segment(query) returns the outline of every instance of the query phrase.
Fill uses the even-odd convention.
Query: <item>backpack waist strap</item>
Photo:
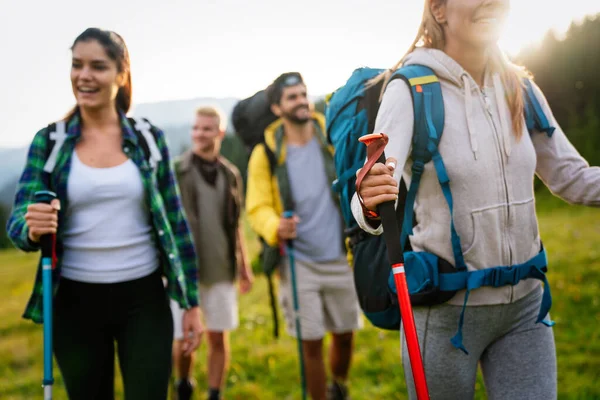
[[[521,264],[510,266],[499,266],[482,270],[470,271],[461,271],[450,273],[440,274],[440,289],[444,291],[453,291],[465,289],[470,290],[476,289],[484,286],[499,287],[507,285],[517,285],[522,279],[533,278],[544,280],[547,269],[547,256],[544,248],[537,255],[526,262]]]
[[[458,330],[456,334],[451,340],[452,344],[457,348],[468,354],[462,342],[462,328],[464,320],[464,315],[470,291],[484,286],[497,287],[509,285],[516,285],[523,279],[533,278],[542,281],[544,285],[542,301],[536,323],[541,322],[548,326],[553,326],[554,322],[544,319],[551,307],[552,301],[550,287],[546,277],[547,267],[547,257],[545,249],[543,249],[534,257],[524,263],[511,266],[500,266],[483,270],[471,271],[461,271],[453,273],[448,273],[440,274],[440,289],[444,291],[461,290],[466,288],[465,298],[459,321]]]

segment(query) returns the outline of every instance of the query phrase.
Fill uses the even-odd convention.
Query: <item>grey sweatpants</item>
[[[540,307],[542,291],[541,287],[514,303],[488,306],[470,306],[466,307],[463,331],[463,343],[468,351],[468,355],[452,346],[450,339],[456,334],[461,307],[445,304],[429,307],[416,307],[413,310],[431,400],[448,399],[473,399],[478,365],[480,363],[489,400],[511,399],[548,400],[557,398],[557,373],[555,347],[552,329],[540,323],[535,323]],[[404,336],[402,331],[402,359],[410,399],[416,399],[411,369]]]

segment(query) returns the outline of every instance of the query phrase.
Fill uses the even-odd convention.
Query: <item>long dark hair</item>
[[[71,47],[72,51],[77,43],[95,40],[102,45],[108,57],[117,63],[117,68],[119,73],[125,73],[126,77],[126,81],[124,85],[118,89],[116,100],[117,109],[125,113],[129,111],[131,105],[132,91],[132,84],[130,66],[130,59],[128,50],[124,40],[120,35],[112,31],[104,30],[97,28],[88,28],[78,36]],[[67,116],[67,120],[71,118],[77,111],[77,106]]]

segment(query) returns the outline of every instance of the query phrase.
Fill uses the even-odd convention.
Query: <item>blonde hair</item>
[[[224,115],[222,111],[216,107],[212,106],[202,106],[196,109],[196,115],[199,116],[212,117],[217,118],[218,122],[218,126],[220,131],[226,131],[227,125],[227,120]]]
[[[511,115],[513,133],[517,139],[521,138],[523,126],[523,116],[524,100],[522,78],[532,78],[531,74],[524,67],[513,64],[499,48],[495,46],[489,59],[488,70],[499,73],[501,80],[506,92],[508,105]],[[406,57],[418,47],[422,47],[443,50],[445,47],[445,37],[442,25],[436,19],[431,10],[431,4],[432,0],[425,0],[423,13],[421,22],[416,36],[408,50],[398,62],[391,68],[373,79],[369,84],[374,85],[384,80],[383,89],[385,87],[391,76],[394,71],[401,67]],[[447,0],[439,0],[444,2]]]

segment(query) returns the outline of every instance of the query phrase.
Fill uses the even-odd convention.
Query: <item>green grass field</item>
[[[600,399],[600,210],[569,206],[542,195],[544,201],[538,201],[539,220],[543,239],[549,254],[553,300],[552,317],[557,323],[555,330],[558,358],[559,399]],[[258,277],[253,291],[240,299],[240,328],[232,334],[232,361],[225,394],[227,399],[299,399],[300,392],[295,342],[284,334],[277,342],[273,339],[265,278]],[[11,250],[0,252],[0,399],[41,399],[42,357],[42,328],[20,318],[32,286],[37,256]],[[350,378],[352,399],[406,399],[405,387],[399,355],[399,337],[397,332],[379,331],[365,323],[365,328],[357,334],[355,356]],[[205,364],[206,348],[204,342],[198,353],[198,365],[195,375],[204,393],[206,372]],[[56,399],[67,399],[59,372],[55,369],[56,383],[54,392]],[[477,386],[477,399],[486,399],[480,376]],[[117,376],[117,398],[122,398],[120,380]],[[258,247],[253,241],[249,246],[254,253]]]

